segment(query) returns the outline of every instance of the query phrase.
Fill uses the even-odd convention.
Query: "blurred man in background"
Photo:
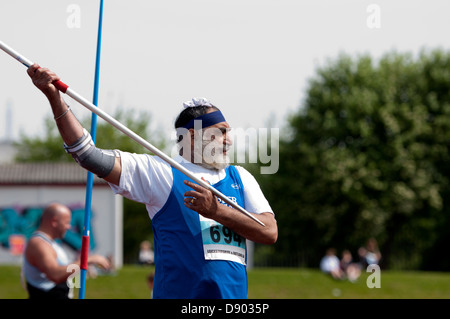
[[[63,238],[66,232],[71,226],[71,210],[67,207],[58,203],[52,203],[45,208],[42,215],[40,226],[31,236],[26,246],[24,256],[24,261],[22,270],[23,280],[30,299],[72,299],[71,291],[66,281],[69,276],[73,275],[73,270],[68,269],[68,265],[75,264],[79,266],[80,261],[71,262],[63,248],[56,240]],[[93,255],[88,257],[88,263],[95,264],[105,269],[110,269],[110,262],[104,257],[99,255]]]

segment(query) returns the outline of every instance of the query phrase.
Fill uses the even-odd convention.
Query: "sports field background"
[[[368,288],[366,281],[370,273],[363,273],[357,282],[353,283],[346,281],[337,281],[321,273],[318,269],[274,268],[256,268],[248,271],[249,285],[248,299],[450,299],[450,273],[397,271],[381,271],[380,278],[381,288]],[[89,277],[86,282],[86,288],[85,299],[150,299],[150,291],[146,282],[146,277],[154,268],[139,266],[125,266],[113,275],[99,276],[94,279]],[[26,293],[20,284],[20,268],[16,266],[0,266],[0,299],[27,299]],[[77,289],[74,296],[78,297]]]

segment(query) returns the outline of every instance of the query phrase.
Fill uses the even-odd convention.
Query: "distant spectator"
[[[345,278],[345,273],[341,270],[340,265],[340,261],[336,254],[336,249],[334,248],[327,248],[325,256],[323,256],[320,262],[320,268],[322,272],[329,274],[335,279],[341,279]]]
[[[151,265],[154,264],[154,253],[152,249],[151,250],[151,245],[150,241],[146,240],[145,240],[141,242],[140,246],[139,257],[139,261],[138,259],[139,264],[147,265]]]
[[[381,253],[379,249],[377,241],[375,238],[372,237],[367,240],[365,247],[360,247],[358,251],[362,265],[365,267],[372,264],[379,264],[380,261],[382,257]]]
[[[340,262],[340,267],[341,269],[344,273],[346,277],[350,282],[354,282],[360,277],[361,273],[361,265],[353,260],[352,254],[351,254],[350,250],[346,249],[342,252],[342,254]]]

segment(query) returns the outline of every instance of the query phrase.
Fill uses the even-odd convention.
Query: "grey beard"
[[[209,146],[210,147],[217,143],[213,141],[202,141],[201,154],[199,154],[199,150],[194,148],[194,158],[202,158],[202,161],[199,163],[195,163],[205,168],[215,170],[219,170],[224,169],[230,164],[230,160],[228,155],[220,154],[216,154],[217,149],[224,149],[224,146],[218,145],[211,150],[211,152],[205,152],[205,148]],[[228,149],[228,147],[225,148]]]

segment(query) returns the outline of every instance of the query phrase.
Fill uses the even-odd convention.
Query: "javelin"
[[[235,209],[249,217],[262,226],[265,226],[265,224],[236,203],[227,197],[211,185],[204,181],[198,178],[185,168],[160,150],[125,126],[105,112],[98,108],[72,89],[66,84],[61,81],[55,81],[53,84],[57,89],[66,94],[78,102],[113,126],[138,143],[149,150],[175,168],[190,178],[203,187],[207,189]],[[24,65],[30,67],[33,63],[28,59],[18,53],[0,41],[0,48]]]
[[[91,208],[93,184],[93,173],[88,170],[87,174],[86,193],[85,204],[84,227],[83,231],[81,252],[80,257],[80,280],[79,299],[84,299],[85,297],[86,281],[89,251],[90,231]],[[93,103],[96,107],[98,104],[98,94],[99,80],[100,62],[101,42],[103,7],[103,0],[100,0],[99,18],[98,27],[97,45],[96,56],[96,61],[94,81]],[[96,141],[96,129],[97,117],[95,113],[92,113],[91,124],[91,135],[94,145]]]

